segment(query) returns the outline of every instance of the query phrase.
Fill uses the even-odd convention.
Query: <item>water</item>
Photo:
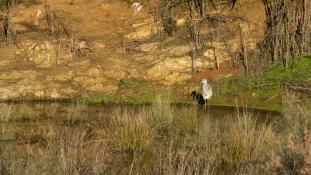
[[[37,170],[37,174],[50,174],[52,169],[57,174],[66,174],[73,171],[82,171],[79,167],[85,167],[83,174],[128,174],[133,168],[133,155],[141,161],[139,165],[135,165],[138,174],[153,174],[147,171],[152,170],[154,174],[159,174],[158,169],[168,169],[165,165],[178,163],[183,154],[193,155],[191,159],[195,160],[200,155],[214,147],[216,152],[208,153],[214,156],[218,156],[217,150],[223,149],[227,142],[234,141],[236,134],[230,135],[232,129],[227,131],[235,120],[244,114],[252,116],[255,120],[255,125],[251,124],[250,128],[243,124],[238,129],[242,129],[241,138],[246,139],[245,143],[253,143],[251,137],[244,137],[252,127],[257,128],[252,132],[255,138],[263,134],[255,134],[262,131],[259,126],[276,121],[281,116],[277,112],[260,110],[218,106],[210,106],[205,109],[201,106],[186,104],[176,104],[159,106],[149,105],[117,105],[89,106],[82,104],[58,103],[16,103],[14,104],[1,104],[0,119],[0,164],[3,159],[3,167],[15,167],[13,171],[25,172],[30,170],[34,167],[43,167]],[[177,160],[172,162],[164,162],[170,157]],[[21,161],[28,165],[19,167]],[[171,165],[172,171],[179,166]],[[207,161],[203,155],[200,159]],[[4,120],[3,116],[11,116]],[[171,152],[177,153],[171,157]],[[250,161],[257,161],[257,157]],[[160,165],[157,161],[164,161]],[[204,164],[197,165],[203,168]],[[161,119],[153,117],[158,115]]]
[[[134,116],[143,113],[147,113],[145,115],[152,110],[153,106],[151,105],[120,105],[114,104],[98,106],[74,105],[70,103],[17,103],[13,104],[4,104],[13,106],[12,111],[9,112],[11,116],[8,122],[0,120],[0,127],[3,128],[2,135],[9,135],[2,138],[2,142],[7,141],[20,141],[20,137],[27,137],[23,139],[37,140],[30,135],[37,135],[41,128],[44,128],[50,125],[57,126],[60,130],[64,127],[81,128],[90,127],[96,128],[101,127],[107,123],[117,115],[122,115],[122,113],[129,113]],[[200,125],[204,125],[205,121],[225,121],[229,118],[235,118],[244,114],[248,114],[261,123],[273,122],[279,119],[281,115],[280,113],[274,111],[270,111],[254,109],[248,109],[232,107],[218,106],[209,105],[206,109],[202,106],[187,104],[172,104],[171,107],[174,118],[178,118],[182,115],[186,115],[188,117],[193,117],[200,121]],[[1,114],[6,113],[9,111],[2,111]]]
[[[13,123],[18,123],[28,125],[31,123],[44,122],[49,122],[62,120],[68,113],[76,111],[82,113],[82,115],[85,115],[85,120],[89,122],[101,120],[108,116],[114,116],[116,111],[123,111],[134,113],[138,113],[144,111],[148,111],[152,109],[152,105],[128,105],[108,104],[100,106],[88,105],[90,106],[82,105],[74,105],[70,103],[41,103],[25,103],[5,104],[8,105],[12,105],[13,107],[12,113],[13,119],[12,118]],[[246,113],[251,115],[261,121],[272,121],[280,117],[281,113],[274,111],[256,109],[248,108],[239,108],[227,106],[221,106],[211,105],[204,108],[203,106],[190,104],[171,104],[171,108],[174,114],[177,115],[182,112],[186,110],[192,110],[193,114],[197,117],[202,119],[207,117],[217,119],[221,119],[229,116],[231,117],[236,116],[237,113],[241,115]],[[67,111],[74,106],[73,111]]]
[[[89,106],[81,104],[61,103],[17,103],[13,104],[1,104],[6,106],[0,110],[1,115],[10,114],[9,120],[0,120],[0,143],[16,143],[20,144],[29,143],[37,143],[45,139],[44,133],[51,128],[56,128],[59,130],[64,130],[69,128],[78,132],[86,130],[93,132],[101,128],[111,128],[110,126],[113,119],[127,114],[134,118],[140,115],[146,116],[151,115],[150,112],[158,113],[160,109],[156,108],[152,105],[124,105],[112,104],[100,106]],[[185,122],[196,122],[195,127],[203,127],[210,122],[225,122],[229,120],[237,118],[246,114],[251,116],[259,123],[265,124],[274,122],[280,119],[281,114],[277,112],[254,109],[248,109],[232,107],[218,106],[208,106],[206,109],[202,106],[187,104],[172,104],[169,108],[171,109],[174,120],[184,117]],[[190,117],[190,121],[186,119]]]

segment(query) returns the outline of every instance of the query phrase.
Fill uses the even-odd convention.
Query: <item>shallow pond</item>
[[[18,123],[27,125],[27,123],[43,122],[58,121],[63,119],[66,120],[67,115],[83,115],[83,120],[89,122],[101,120],[108,116],[116,115],[116,111],[121,112],[137,113],[149,111],[153,109],[155,105],[121,105],[117,104],[95,105],[90,105],[70,103],[55,103],[38,102],[34,103],[2,103],[3,109],[0,109],[3,116],[6,113],[10,113],[9,121],[14,123]],[[281,116],[281,112],[265,110],[248,108],[225,106],[212,105],[204,107],[205,106],[190,104],[171,104],[170,109],[173,113],[173,115],[178,115],[183,112],[191,110],[193,115],[191,115],[197,117],[200,119],[209,118],[218,119],[220,120],[227,117],[236,117],[237,115],[248,114],[260,121],[273,121]],[[5,122],[0,120],[0,123],[5,123]]]
[[[99,106],[90,106],[83,103],[26,103],[0,104],[0,157],[5,168],[23,169],[20,172],[27,171],[31,172],[32,167],[39,167],[38,174],[49,172],[53,169],[53,174],[72,174],[72,171],[77,171],[77,174],[126,174],[132,170],[139,174],[169,174],[173,171],[180,171],[174,164],[178,163],[184,154],[189,154],[199,169],[208,167],[195,161],[196,158],[211,163],[218,163],[222,157],[235,158],[231,151],[223,155],[222,149],[227,146],[228,150],[235,149],[240,150],[241,144],[246,144],[246,150],[237,157],[242,157],[241,161],[246,164],[246,161],[257,161],[260,157],[248,156],[258,145],[256,138],[264,135],[269,137],[261,139],[269,140],[271,129],[268,125],[279,119],[280,114],[276,112],[260,110],[218,106],[209,106],[205,109],[204,107],[190,104],[166,104],[161,102],[149,105],[118,105],[114,104]],[[19,167],[21,161],[28,162],[27,166]],[[175,160],[172,162],[164,162],[169,157]],[[235,143],[237,139],[247,139],[239,143]],[[132,165],[134,160],[140,162],[139,165]],[[169,172],[163,173],[167,168],[171,168]],[[213,156],[216,160],[210,160],[209,156]],[[172,164],[172,167],[166,167],[165,164]],[[255,148],[248,149],[249,145]],[[159,161],[164,164],[155,164]],[[245,160],[244,155],[248,155]],[[234,159],[229,162],[239,160]]]
[[[19,131],[24,130],[24,132],[37,130],[36,128],[52,124],[56,125],[60,127],[65,126],[75,127],[92,126],[100,127],[116,116],[121,116],[125,114],[130,114],[134,119],[136,115],[143,115],[148,116],[153,114],[166,115],[171,114],[173,119],[183,116],[190,118],[195,118],[202,125],[207,121],[225,121],[229,118],[234,120],[240,116],[246,115],[250,116],[259,123],[268,123],[273,122],[279,119],[281,115],[279,112],[273,111],[255,109],[230,107],[226,106],[218,106],[210,105],[205,108],[202,106],[190,104],[175,104],[158,106],[154,105],[126,105],[110,104],[98,106],[72,103],[13,103],[1,104],[1,112],[0,127],[15,127],[15,131]],[[19,134],[14,133],[14,135],[19,135]],[[15,138],[14,136],[8,138]]]

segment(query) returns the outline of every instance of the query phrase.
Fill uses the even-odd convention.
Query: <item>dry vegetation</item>
[[[196,107],[183,108],[178,114],[173,112],[168,100],[158,98],[150,108],[138,111],[121,108],[115,108],[113,112],[100,119],[90,119],[85,103],[76,103],[70,106],[63,112],[64,117],[53,116],[60,119],[41,123],[37,120],[31,129],[24,129],[20,127],[20,122],[14,117],[13,106],[1,104],[1,112],[0,155],[0,174],[133,174],[274,174],[310,174],[311,116],[309,110],[298,107],[295,112],[286,112],[285,116],[279,123],[259,121],[248,112],[233,114],[222,119],[203,117],[198,117]],[[46,109],[56,114],[54,110]]]

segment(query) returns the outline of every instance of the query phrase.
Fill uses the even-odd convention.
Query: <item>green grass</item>
[[[291,64],[290,68],[287,71],[285,68],[282,64],[279,64],[272,68],[272,69],[265,72],[260,76],[252,81],[256,86],[256,84],[265,83],[276,83],[276,82],[284,80],[295,81],[299,80],[304,81],[311,83],[311,68],[310,70],[311,64],[311,57],[304,57],[299,60]]]
[[[116,95],[99,94],[91,95],[91,96],[87,98],[87,101],[92,104],[106,104],[112,103],[133,104],[141,104],[150,103],[155,99],[156,93],[156,89],[148,82],[140,80],[132,79],[123,79],[119,81],[119,89]]]
[[[134,79],[123,79],[119,81],[119,88],[118,92],[114,95],[103,94],[99,94],[91,95],[91,96],[87,98],[87,101],[92,104],[111,104],[109,103],[128,104],[134,105],[143,104],[149,104],[156,100],[157,95],[160,94],[164,94],[168,95],[171,102],[175,103],[180,102],[185,102],[178,96],[180,95],[177,90],[179,88],[173,87],[176,89],[165,88],[159,85],[150,83],[146,81]]]
[[[121,98],[121,97],[109,95],[101,94],[95,94],[97,95],[92,95],[90,96],[86,99],[88,103],[93,104],[105,104],[114,103],[118,103],[122,101]]]
[[[224,79],[220,81],[220,87],[215,82],[214,91],[217,93],[214,93],[213,103],[220,104],[230,105],[234,105],[236,99],[241,103],[250,107],[261,108],[266,109],[277,110],[282,111],[282,95],[284,92],[284,81],[290,82],[294,84],[304,83],[311,86],[311,57],[303,57],[291,65],[287,71],[282,64],[278,64],[272,68],[268,70],[263,70],[263,72],[253,77],[248,77],[244,75],[240,77],[228,78]],[[307,98],[306,101],[311,101],[311,100]],[[220,92],[218,94],[218,87]],[[303,97],[307,97],[305,94]]]
[[[240,105],[256,108],[282,111],[283,103],[282,105],[282,100],[284,92],[284,86],[283,82],[287,81],[298,85],[302,82],[310,86],[311,86],[311,57],[304,57],[293,63],[287,71],[281,63],[268,70],[263,70],[263,72],[253,77],[248,77],[244,75],[239,77],[225,78],[217,82],[211,82],[214,90],[213,97],[211,103],[216,105],[235,106],[236,102]],[[93,104],[105,104],[109,103],[130,104],[141,104],[152,103],[156,98],[157,94],[169,94],[169,98],[172,103],[187,103],[192,102],[187,93],[184,87],[192,87],[199,90],[199,83],[186,83],[176,84],[170,87],[165,87],[142,80],[132,79],[122,79],[119,83],[119,91],[114,95],[100,94],[96,94],[89,97],[88,101]],[[311,99],[306,95],[302,95],[303,101],[311,103]]]

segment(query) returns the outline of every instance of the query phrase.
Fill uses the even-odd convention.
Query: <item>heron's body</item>
[[[212,87],[207,83],[202,83],[202,90],[201,88],[203,98],[205,99],[203,100],[210,100],[212,96]]]
[[[203,79],[201,83],[202,83],[201,91],[202,93],[203,98],[205,103],[204,104],[206,108],[206,104],[207,106],[209,100],[211,99],[212,95],[212,88],[210,84],[209,85],[207,79]]]

